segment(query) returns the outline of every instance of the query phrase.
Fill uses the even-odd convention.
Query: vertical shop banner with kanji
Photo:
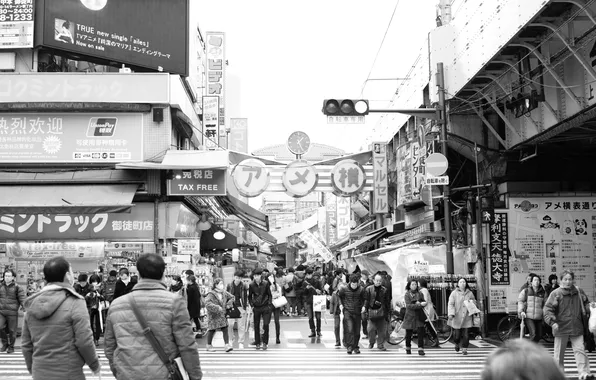
[[[213,149],[218,146],[219,132],[219,105],[220,99],[216,96],[203,96],[203,114],[204,136],[204,145],[209,149]]]
[[[337,197],[337,239],[340,240],[345,237],[349,235],[350,229],[350,213],[351,209],[350,207],[351,203],[351,199],[347,197]]]
[[[385,143],[375,142],[373,145],[373,163],[374,177],[373,206],[373,213],[378,214],[385,214],[389,212],[388,183],[388,167],[386,150],[387,146]]]
[[[325,235],[327,245],[331,245],[335,243],[338,239],[337,234],[337,217],[336,196],[327,192],[325,195],[326,215],[326,237]]]
[[[308,244],[308,248],[314,250],[315,255],[322,257],[324,262],[328,262],[332,260],[333,256],[329,249],[318,239],[308,230],[304,230],[299,236],[302,240]]]
[[[396,151],[397,167],[397,206],[403,205],[412,201],[412,192],[411,169],[411,153],[410,144],[401,145]]]
[[[510,280],[508,246],[508,218],[507,213],[495,213],[493,222],[489,226],[489,242],[490,276],[490,281],[491,285],[510,285]]]
[[[207,78],[207,96],[217,96],[219,99],[219,126],[222,126],[221,131],[225,131],[224,124],[225,126],[225,73],[226,69],[225,48],[225,33],[221,32],[206,32],[206,58],[207,62],[206,66]]]

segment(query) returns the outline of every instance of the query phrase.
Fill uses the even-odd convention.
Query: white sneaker
[[[240,350],[244,350],[244,344],[243,343],[239,343],[238,349]]]

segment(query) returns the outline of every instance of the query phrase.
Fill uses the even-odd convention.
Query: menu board
[[[560,197],[542,198],[509,198],[509,210],[501,210],[508,214],[508,245],[510,254],[509,267],[511,282],[510,286],[501,286],[491,283],[490,294],[506,294],[506,301],[490,302],[490,312],[496,313],[515,310],[519,292],[529,273],[535,273],[541,276],[544,286],[551,274],[559,275],[565,268],[575,273],[575,283],[584,290],[590,299],[595,300],[596,292],[595,283],[596,253],[596,198],[591,197],[564,198]]]

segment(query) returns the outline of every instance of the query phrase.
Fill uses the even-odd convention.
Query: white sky
[[[307,133],[313,142],[331,145],[353,153],[365,149],[363,143],[377,121],[378,114],[369,114],[366,124],[354,125],[328,125],[321,111],[324,98],[360,98],[362,86],[368,75],[396,5],[397,9],[379,55],[370,75],[370,79],[405,77],[422,48],[426,49],[426,34],[436,26],[435,18],[437,0],[308,0],[298,1],[276,0],[190,0],[198,2],[200,11],[198,17],[199,27],[203,34],[208,31],[226,32],[226,57],[229,62],[226,75],[226,124],[230,117],[248,118],[248,152],[271,145],[284,143],[292,131],[301,130]],[[371,100],[371,108],[385,108],[400,82],[392,81],[369,81],[361,97]]]

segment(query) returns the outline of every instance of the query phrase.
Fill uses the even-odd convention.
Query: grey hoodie
[[[94,346],[91,327],[85,301],[74,289],[71,285],[64,283],[50,283],[39,292],[28,298],[25,303],[26,312],[24,320],[22,336],[22,350],[28,370],[33,375],[33,379],[55,380],[62,379],[85,379],[82,368],[86,363],[94,372],[100,368],[99,360]]]

